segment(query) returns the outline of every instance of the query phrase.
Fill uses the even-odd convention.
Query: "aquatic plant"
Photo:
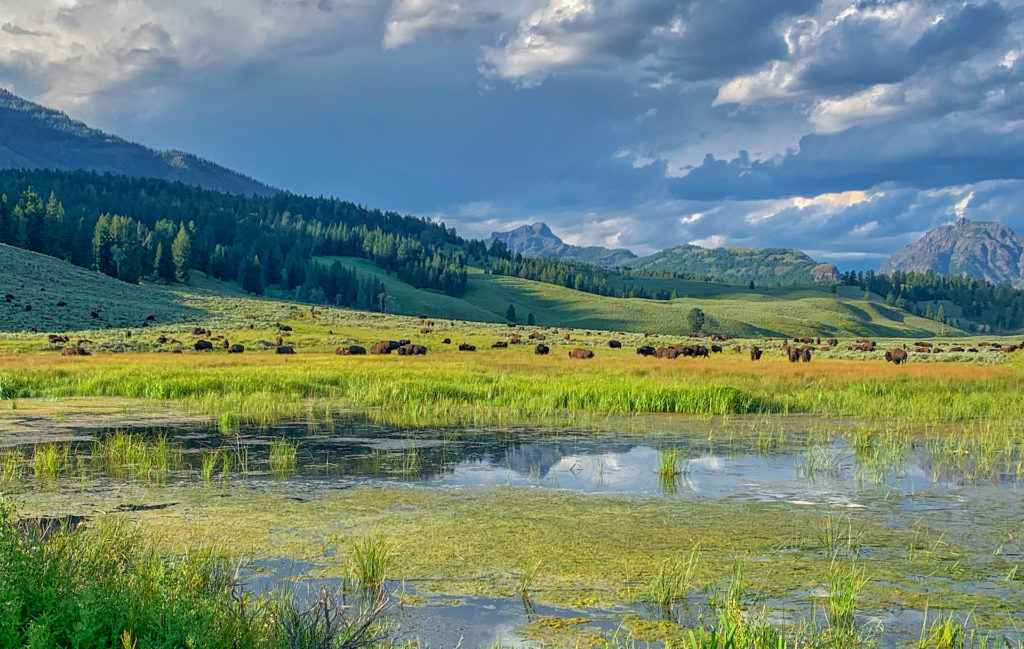
[[[221,457],[221,452],[218,448],[214,450],[203,451],[201,455],[201,463],[200,474],[204,483],[208,483],[212,480],[212,475]]]
[[[222,435],[233,435],[239,433],[241,422],[241,416],[235,412],[223,412],[217,417],[218,428]]]
[[[297,449],[297,444],[284,437],[278,437],[273,440],[269,447],[269,464],[270,470],[274,475],[283,476],[294,472],[296,467]]]
[[[532,597],[530,593],[530,590],[537,573],[542,563],[542,560],[538,560],[535,564],[523,570],[520,580],[519,587],[520,596],[525,600],[530,600]]]
[[[382,537],[368,537],[357,540],[352,547],[352,566],[355,578],[363,589],[378,589],[383,585],[395,554],[394,548],[391,543]]]
[[[855,612],[858,596],[867,581],[864,575],[864,568],[833,561],[828,578],[828,610],[830,627],[834,630],[849,636],[855,634],[856,630]]]
[[[694,587],[695,574],[700,558],[701,550],[699,545],[693,548],[689,555],[673,557],[663,561],[653,579],[634,593],[634,600],[655,606],[665,613],[670,613],[673,606],[685,600],[685,598]]]
[[[58,479],[68,465],[68,460],[70,452],[70,445],[48,443],[35,446],[33,454],[33,468],[36,481],[52,481]]]
[[[24,471],[24,457],[19,450],[0,452],[0,489],[9,490],[20,484]]]

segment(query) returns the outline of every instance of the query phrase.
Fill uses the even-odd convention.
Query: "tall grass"
[[[33,457],[33,471],[37,482],[49,482],[56,481],[69,466],[70,448],[69,444],[60,444],[49,443],[35,446]]]
[[[198,551],[171,558],[162,555],[130,527],[120,524],[92,524],[86,531],[57,531],[47,536],[23,534],[12,506],[0,499],[0,601],[6,602],[0,622],[0,645],[7,647],[65,647],[175,649],[186,646],[195,649],[276,649],[282,647],[298,649],[371,649],[387,631],[384,599],[367,600],[369,604],[354,612],[345,610],[327,593],[310,607],[300,605],[294,596],[259,598],[244,594],[231,561],[211,551]]]
[[[353,544],[351,561],[354,575],[360,586],[365,590],[380,589],[386,578],[395,554],[393,545],[382,537],[369,537],[358,540]]]
[[[284,476],[295,472],[296,467],[297,455],[297,444],[284,437],[280,437],[273,440],[269,447],[269,465],[271,473],[278,476]]]
[[[650,582],[635,595],[636,600],[658,607],[663,613],[670,613],[673,606],[683,602],[695,585],[695,574],[700,558],[700,546],[695,546],[689,555],[670,558],[662,562],[658,572]]]

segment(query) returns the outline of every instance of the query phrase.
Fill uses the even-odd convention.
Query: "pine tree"
[[[508,321],[512,323],[516,323],[516,311],[514,305],[510,304],[506,312],[505,316]]]
[[[536,320],[535,316],[533,312],[529,312],[528,315],[527,321],[527,325],[532,326],[536,325]]]
[[[174,275],[177,281],[184,283],[188,281],[189,277],[189,266],[192,257],[191,238],[184,225],[182,223],[172,244],[171,251],[174,269]]]

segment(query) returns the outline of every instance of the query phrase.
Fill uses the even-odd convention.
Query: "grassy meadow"
[[[0,277],[17,298],[0,306],[0,600],[0,639],[3,647],[290,647],[310,649],[432,646],[389,627],[389,615],[476,598],[525,611],[516,632],[534,647],[668,647],[692,649],[840,649],[875,646],[927,649],[1021,649],[1024,536],[1012,490],[1024,482],[1024,370],[1020,356],[994,347],[1021,343],[1019,336],[972,338],[842,289],[750,289],[676,281],[685,297],[666,302],[604,298],[525,280],[474,273],[461,300],[416,290],[361,260],[342,260],[382,279],[392,300],[384,314],[257,299],[200,276],[188,287],[130,286],[29,253],[0,250]],[[543,489],[541,462],[528,470],[534,489],[493,483],[437,489],[425,472],[448,442],[470,434],[495,437],[533,430],[523,454],[569,429],[581,434],[655,435],[650,478],[659,486],[656,496]],[[311,452],[282,428],[298,423],[318,437],[351,436],[358,416],[397,436],[392,447],[352,459],[316,460],[316,475],[303,473]],[[687,490],[732,458],[776,470],[811,497]],[[246,561],[310,563],[309,576],[341,586],[310,599],[245,590]],[[693,305],[708,312],[716,331],[732,336],[709,358],[654,359],[636,355],[638,345],[712,344],[681,335],[682,323]],[[335,348],[405,339],[427,346],[426,356],[336,355]],[[811,363],[789,363],[781,348],[784,335],[839,337],[835,348],[817,342]],[[907,609],[915,633],[890,643],[879,626]],[[183,440],[198,426],[211,427],[217,440],[186,453]],[[39,521],[82,516],[83,528],[43,531]],[[911,350],[907,365],[885,363],[885,351],[897,347]],[[862,335],[879,342],[872,353],[847,349]],[[913,352],[921,339],[958,352]],[[80,341],[90,356],[63,357],[59,351]],[[596,352],[589,361],[568,358],[577,345]],[[551,349],[547,356],[533,354],[535,331]],[[509,303],[516,306],[518,325],[502,322]],[[213,352],[194,351],[198,339],[215,341]],[[960,488],[972,498],[969,511],[960,511]],[[49,343],[50,333],[67,333],[70,343]],[[296,354],[275,354],[279,336]],[[227,354],[224,341],[245,346],[242,354]],[[766,351],[759,363],[748,358],[754,344]],[[432,435],[431,445],[417,446],[415,434]],[[615,478],[615,461],[595,470]],[[589,471],[576,460],[566,472]]]

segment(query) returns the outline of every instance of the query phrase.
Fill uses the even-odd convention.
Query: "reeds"
[[[297,444],[284,437],[280,437],[273,440],[269,447],[269,464],[270,472],[277,476],[284,476],[292,474],[296,470],[297,452]]]
[[[351,563],[355,579],[364,590],[380,589],[384,582],[390,569],[395,553],[393,545],[382,537],[368,537],[356,541],[352,547]]]
[[[658,608],[662,612],[668,614],[676,604],[683,602],[695,585],[695,573],[699,563],[701,551],[699,546],[695,546],[689,555],[673,557],[663,561],[654,577],[643,587],[634,593],[635,600]]]

